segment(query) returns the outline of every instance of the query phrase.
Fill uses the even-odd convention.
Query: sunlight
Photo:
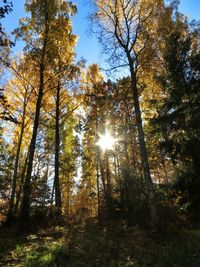
[[[110,134],[106,128],[105,134],[101,135],[102,134],[99,134],[100,138],[97,143],[97,144],[103,151],[108,150],[110,150],[114,148],[114,145],[117,139],[113,138]]]

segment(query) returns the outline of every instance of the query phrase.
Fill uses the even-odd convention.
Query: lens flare
[[[116,143],[116,139],[111,136],[110,133],[106,130],[104,135],[99,134],[100,137],[97,143],[97,144],[103,151],[108,150],[112,150],[114,147],[115,141]]]

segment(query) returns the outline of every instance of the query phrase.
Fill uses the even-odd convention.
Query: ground
[[[95,220],[87,222],[75,222],[68,226],[63,223],[60,225],[49,225],[45,227],[38,227],[27,234],[20,235],[16,227],[0,227],[0,266],[5,267],[10,266],[21,267],[19,266],[35,267],[95,267],[141,267],[145,266],[150,267],[196,267],[200,266],[200,229],[179,228],[168,230],[168,233],[153,233],[147,229],[140,229],[136,226],[132,227],[127,227],[123,222],[115,221],[110,222],[105,226],[99,226]]]

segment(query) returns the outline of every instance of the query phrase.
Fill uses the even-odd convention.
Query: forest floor
[[[95,220],[88,223],[73,223],[68,227],[65,225],[44,227],[34,231],[26,235],[20,236],[15,226],[12,228],[0,227],[0,267],[14,266],[17,267],[23,266],[32,267],[104,267],[138,267],[142,266],[153,267],[200,267],[200,229],[183,229],[179,228],[175,229],[169,233],[153,234],[146,230],[141,230],[137,227],[126,227],[123,222],[115,221],[111,222],[105,227],[99,227]]]

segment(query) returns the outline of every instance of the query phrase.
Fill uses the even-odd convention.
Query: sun
[[[116,141],[117,140],[110,135],[110,134],[107,130],[107,128],[104,135],[99,134],[100,138],[97,143],[97,144],[103,151],[110,150],[114,148],[114,145]]]

